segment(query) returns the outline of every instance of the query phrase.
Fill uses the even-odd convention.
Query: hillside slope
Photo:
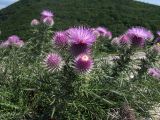
[[[130,0],[20,0],[20,1],[0,11],[0,30],[1,28],[3,34],[0,37],[0,39],[5,39],[8,35],[15,34],[19,35],[20,36],[26,40],[29,36],[28,29],[30,29],[30,22],[33,18],[37,18],[39,17],[39,13],[44,9],[49,9],[55,12],[55,24],[53,28],[53,29],[58,30],[62,29],[67,28],[70,26],[79,25],[100,26],[104,26],[109,28],[113,33],[115,35],[122,33],[126,29],[131,26],[137,26],[137,25],[146,27],[155,31],[159,29],[160,29],[160,7],[152,5],[137,2]]]

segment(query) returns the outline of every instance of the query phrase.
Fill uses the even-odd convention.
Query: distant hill
[[[154,31],[160,29],[160,7],[158,6],[142,3],[131,0],[20,0],[20,1],[4,9],[0,10],[0,29],[2,30],[2,34],[0,37],[0,39],[5,39],[8,35],[15,34],[19,35],[24,39],[28,39],[29,35],[28,29],[30,29],[30,21],[34,18],[39,18],[39,13],[44,9],[48,9],[54,11],[55,15],[55,24],[53,28],[55,30],[59,30],[67,28],[71,26],[80,25],[88,25],[93,27],[98,26],[104,26],[109,28],[113,33],[115,35],[119,34],[131,26],[143,26],[148,28]]]

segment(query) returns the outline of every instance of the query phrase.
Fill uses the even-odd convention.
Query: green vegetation
[[[58,46],[51,41],[54,31],[63,30],[75,25],[84,25],[93,27],[104,26],[113,32],[113,37],[118,36],[125,32],[130,26],[143,26],[154,31],[154,32],[160,28],[159,21],[160,16],[158,14],[160,7],[136,2],[131,0],[20,0],[20,1],[0,11],[0,28],[2,32],[0,40],[5,40],[8,36],[15,34],[21,37],[24,42],[23,46],[17,45],[15,40],[8,45],[4,46],[0,46],[0,56],[1,54],[0,63],[0,120],[136,120],[144,118],[148,119],[153,117],[150,111],[155,109],[158,106],[160,98],[160,68],[159,60],[160,56],[160,48],[159,44],[151,45],[151,41],[145,39],[144,47],[133,46],[135,45],[128,42],[128,46],[119,40],[117,46],[113,44],[111,46],[111,40],[100,36],[93,45],[90,54],[84,54],[81,58],[83,63],[79,66],[86,72],[91,72],[87,74],[81,74],[81,71],[77,72],[77,70],[81,68],[77,67],[79,58],[74,56],[70,51],[73,44],[71,38],[67,38],[68,44],[64,46]],[[40,18],[40,12],[44,9],[48,9],[55,12],[55,23],[52,27],[44,24],[35,27],[31,27],[30,24],[31,20]],[[63,64],[56,63],[54,57],[49,61],[47,56],[51,53],[55,53],[61,56],[62,60],[59,61]],[[141,59],[135,55],[139,50],[145,52],[144,56],[140,54]],[[88,60],[92,61],[88,68],[86,68]],[[49,71],[49,67],[54,68],[53,72]],[[54,71],[56,67],[60,71]],[[79,46],[83,45],[80,40]],[[116,55],[109,54],[114,52]],[[145,56],[146,60],[141,58]],[[86,46],[90,49],[90,46]],[[142,38],[138,36],[137,38]]]
[[[25,40],[30,37],[29,36],[30,33],[26,31],[28,31],[30,23],[31,20],[36,17],[38,18],[39,17],[39,13],[44,9],[49,9],[55,12],[55,26],[52,28],[55,30],[59,30],[67,28],[70,26],[79,25],[87,25],[95,27],[98,26],[103,26],[107,27],[112,31],[114,36],[120,34],[124,31],[131,26],[143,26],[153,30],[154,32],[160,28],[159,19],[160,21],[160,14],[159,16],[160,7],[152,5],[146,4],[141,3],[130,0],[20,0],[20,1],[0,11],[0,29],[2,30],[3,34],[0,38],[2,40],[12,34],[16,34],[20,36]]]

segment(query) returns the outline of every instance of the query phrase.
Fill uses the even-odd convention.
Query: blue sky
[[[153,4],[160,5],[160,0],[135,0],[137,1],[146,2],[144,3],[149,3]]]
[[[19,1],[17,0],[0,0],[0,9],[4,8],[15,2]],[[160,5],[160,0],[137,0],[135,1],[139,1],[153,4]]]
[[[13,3],[19,1],[17,0],[0,0],[0,9],[4,8]]]

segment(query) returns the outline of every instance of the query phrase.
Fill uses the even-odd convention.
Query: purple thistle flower
[[[61,69],[63,65],[62,57],[58,54],[54,53],[49,53],[51,54],[48,54],[44,60],[44,64],[49,71],[57,71]]]
[[[160,37],[158,37],[157,39],[156,37],[155,44],[160,44]]]
[[[119,37],[114,37],[116,38],[113,38],[112,42],[111,40],[111,45],[115,46],[119,46]]]
[[[76,56],[75,63],[75,68],[77,72],[82,73],[90,72],[93,67],[93,60],[90,58],[91,57],[85,54],[82,54],[80,55],[77,57]]]
[[[5,41],[0,43],[0,48],[7,48],[9,45],[9,41]]]
[[[111,39],[112,37],[112,32],[111,31],[107,31],[106,36],[107,37],[109,38],[107,39]]]
[[[99,27],[95,29],[101,34],[99,35],[105,36],[106,32],[107,32],[106,28],[102,27]]]
[[[12,44],[17,47],[22,47],[24,44],[25,43],[21,40],[20,40],[17,42]]]
[[[77,27],[75,28],[71,28],[68,30],[67,31],[70,41],[71,44],[83,44],[92,45],[96,40],[96,36],[92,33],[91,29],[83,27]]]
[[[64,46],[68,44],[68,35],[67,37],[66,32],[62,31],[58,32],[56,32],[53,38],[54,43],[58,46]]]
[[[148,70],[148,74],[153,77],[157,79],[160,79],[160,69],[156,68],[149,68]]]
[[[48,26],[53,26],[54,25],[54,21],[53,18],[49,17],[47,17],[43,19],[43,23]]]
[[[152,49],[153,53],[157,55],[158,54],[160,54],[160,46],[158,45],[154,45]]]
[[[22,47],[24,44],[25,43],[21,40],[20,39],[18,36],[14,35],[11,36],[7,38],[9,39],[5,42],[8,42],[8,45],[11,46]]]
[[[157,31],[158,36],[160,36],[160,31]]]
[[[142,27],[134,27],[130,29],[126,32],[126,36],[127,34],[128,36],[131,40],[132,45],[139,46],[139,47],[143,47],[145,44],[147,40],[152,40],[153,38],[153,34],[151,33],[152,32]]]
[[[127,46],[128,48],[131,44],[130,38],[126,35],[125,34],[121,36],[120,36],[118,40],[120,41],[118,43],[120,47]]]
[[[78,27],[76,28],[69,28],[71,29],[67,30],[68,38],[69,36],[69,41],[71,45],[71,48],[70,49],[73,56],[77,56],[83,53],[88,53],[90,50],[90,48],[95,41],[96,41],[96,37],[91,30],[92,29],[90,29],[83,27]]]
[[[39,20],[35,19],[34,18],[31,22],[31,26],[33,27],[39,25],[40,24]]]
[[[110,40],[112,38],[112,34],[109,30],[104,27],[97,27],[99,28],[95,28],[97,29],[95,30],[99,32],[100,36],[109,38]]]
[[[54,15],[51,11],[47,10],[43,10],[41,13],[41,19],[42,21],[47,17],[53,18],[54,16]]]
[[[13,35],[9,37],[8,36],[8,40],[11,44],[12,43],[19,41],[20,39],[17,35]]]
[[[93,33],[97,38],[101,36],[100,35],[99,30],[98,32],[95,28],[91,28],[91,30]]]
[[[81,54],[90,54],[91,50],[89,45],[88,47],[87,44],[86,44],[80,43],[82,44],[72,44],[70,48],[71,52],[71,53],[73,56],[77,56]]]

